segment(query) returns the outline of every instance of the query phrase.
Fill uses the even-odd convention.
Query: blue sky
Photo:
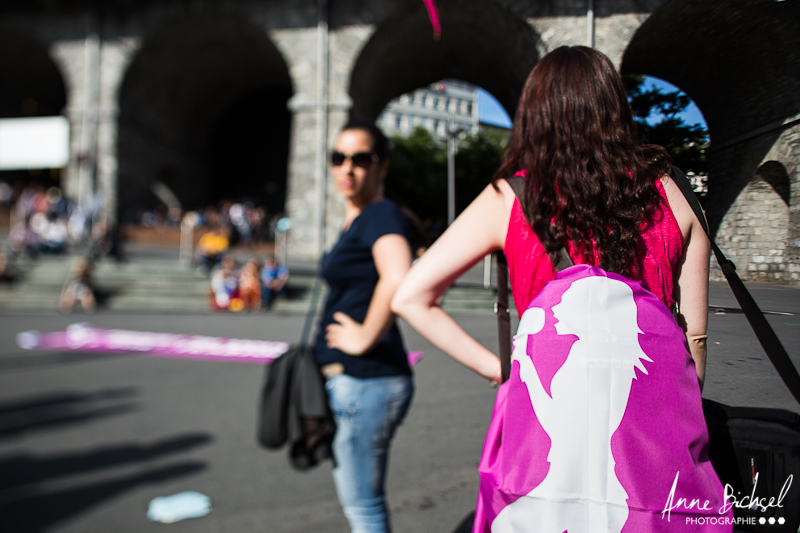
[[[707,129],[707,125],[702,114],[695,104],[692,101],[689,106],[684,112],[679,115],[684,121],[687,124],[700,124]],[[660,88],[662,92],[669,92],[680,91],[679,88],[661,79],[650,77],[645,77],[645,87],[648,88],[654,86]],[[651,120],[655,120],[659,117],[651,115],[648,120],[649,123]]]
[[[511,128],[511,121],[508,115],[504,109],[491,94],[481,88],[478,88],[478,100],[480,119],[481,122]]]
[[[482,122],[511,128],[511,121],[508,115],[504,109],[495,99],[491,94],[478,87],[479,109],[481,123]],[[695,104],[691,103],[689,107],[680,116],[688,124],[700,124],[707,128],[706,123],[701,113]],[[657,86],[664,92],[671,92],[679,89],[665,81],[656,78],[646,77],[645,87]],[[658,116],[651,116],[649,120],[657,120]]]

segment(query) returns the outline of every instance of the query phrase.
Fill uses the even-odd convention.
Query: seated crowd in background
[[[230,246],[242,245],[246,246],[274,241],[278,221],[285,215],[280,211],[270,215],[266,207],[256,205],[251,201],[241,202],[222,201],[216,206],[211,205],[201,209],[183,212],[179,209],[168,209],[163,205],[150,210],[128,211],[123,214],[122,225],[137,225],[148,228],[175,228],[190,220],[193,227],[210,229],[217,228],[227,235]]]
[[[8,250],[13,255],[24,254],[34,258],[40,254],[61,254],[67,250],[68,245],[82,242],[87,236],[87,217],[84,209],[71,200],[65,197],[58,187],[45,188],[36,182],[26,187],[14,189],[9,197],[9,204],[11,225],[8,237]]]
[[[246,311],[269,310],[278,296],[284,295],[286,283],[289,277],[289,272],[287,266],[276,264],[273,258],[269,257],[261,263],[257,258],[251,258],[245,262],[241,269],[237,269],[235,261],[230,255],[225,255],[217,266],[211,271],[209,288],[207,292],[210,308],[214,310]]]
[[[122,255],[119,243],[119,234],[116,225],[107,225],[102,222],[102,202],[99,196],[94,197],[90,206],[82,206],[77,202],[64,194],[60,188],[54,186],[47,188],[35,181],[25,185],[19,182],[12,186],[0,180],[0,211],[8,215],[9,230],[5,253],[8,259],[14,261],[19,255],[34,259],[41,254],[56,255],[66,253],[71,246],[90,244],[94,259],[108,255],[122,261]]]

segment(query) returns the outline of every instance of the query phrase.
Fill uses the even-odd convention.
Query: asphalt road
[[[334,493],[329,463],[304,474],[291,470],[284,452],[265,452],[255,444],[256,406],[263,370],[257,365],[79,353],[27,352],[15,347],[15,334],[24,330],[54,331],[87,317],[33,314],[0,315],[0,530],[7,532],[164,532],[309,532],[348,532]],[[423,350],[427,355],[417,367],[417,393],[409,416],[397,435],[392,452],[388,489],[396,532],[463,532],[476,499],[478,460],[495,393],[484,381],[442,355],[408,328],[404,328],[409,349]],[[706,397],[732,404],[800,409],[764,355],[725,285],[713,284],[710,303],[726,310],[725,314],[710,313],[710,343]],[[235,315],[105,314],[89,317],[93,326],[290,341],[300,336],[301,316]],[[759,285],[752,288],[763,310],[793,313],[768,317],[798,367],[800,367],[800,289]],[[146,513],[150,499],[187,490],[199,491],[213,498],[213,511],[207,516],[166,526],[148,521]],[[493,315],[461,317],[459,322],[489,348],[497,346]]]

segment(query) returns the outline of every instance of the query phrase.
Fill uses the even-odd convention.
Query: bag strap
[[[767,355],[782,379],[796,400],[800,403],[800,376],[780,341],[762,312],[736,272],[734,263],[727,259],[711,237],[707,221],[701,206],[688,179],[681,170],[673,166],[669,174],[688,202],[708,237],[715,256],[741,308]]]
[[[312,291],[311,301],[305,319],[300,339],[299,346],[303,346],[306,345],[309,337],[313,321],[317,310],[319,297],[322,291],[320,275],[315,275],[315,279]]]
[[[501,367],[502,383],[510,377],[511,360],[511,346],[510,313],[508,302],[508,266],[506,258],[502,251],[497,251],[495,255],[497,264],[497,299],[494,310],[497,317],[499,349]],[[563,246],[554,261],[552,257],[550,258],[557,273],[575,264]],[[523,200],[525,179],[521,176],[515,175],[506,179],[521,204]]]
[[[510,375],[511,360],[510,362],[511,352],[510,311],[508,304],[508,267],[506,258],[502,251],[496,251],[495,255],[497,263],[497,300],[495,304],[494,311],[497,317],[499,352],[501,367],[502,382],[507,381]]]

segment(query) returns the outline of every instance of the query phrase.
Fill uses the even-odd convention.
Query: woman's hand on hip
[[[342,312],[335,312],[333,316],[334,323],[330,324],[326,327],[325,337],[329,348],[333,348],[338,349],[350,355],[363,355],[367,349],[369,343],[365,338],[364,332],[362,324],[355,321],[348,315]]]

